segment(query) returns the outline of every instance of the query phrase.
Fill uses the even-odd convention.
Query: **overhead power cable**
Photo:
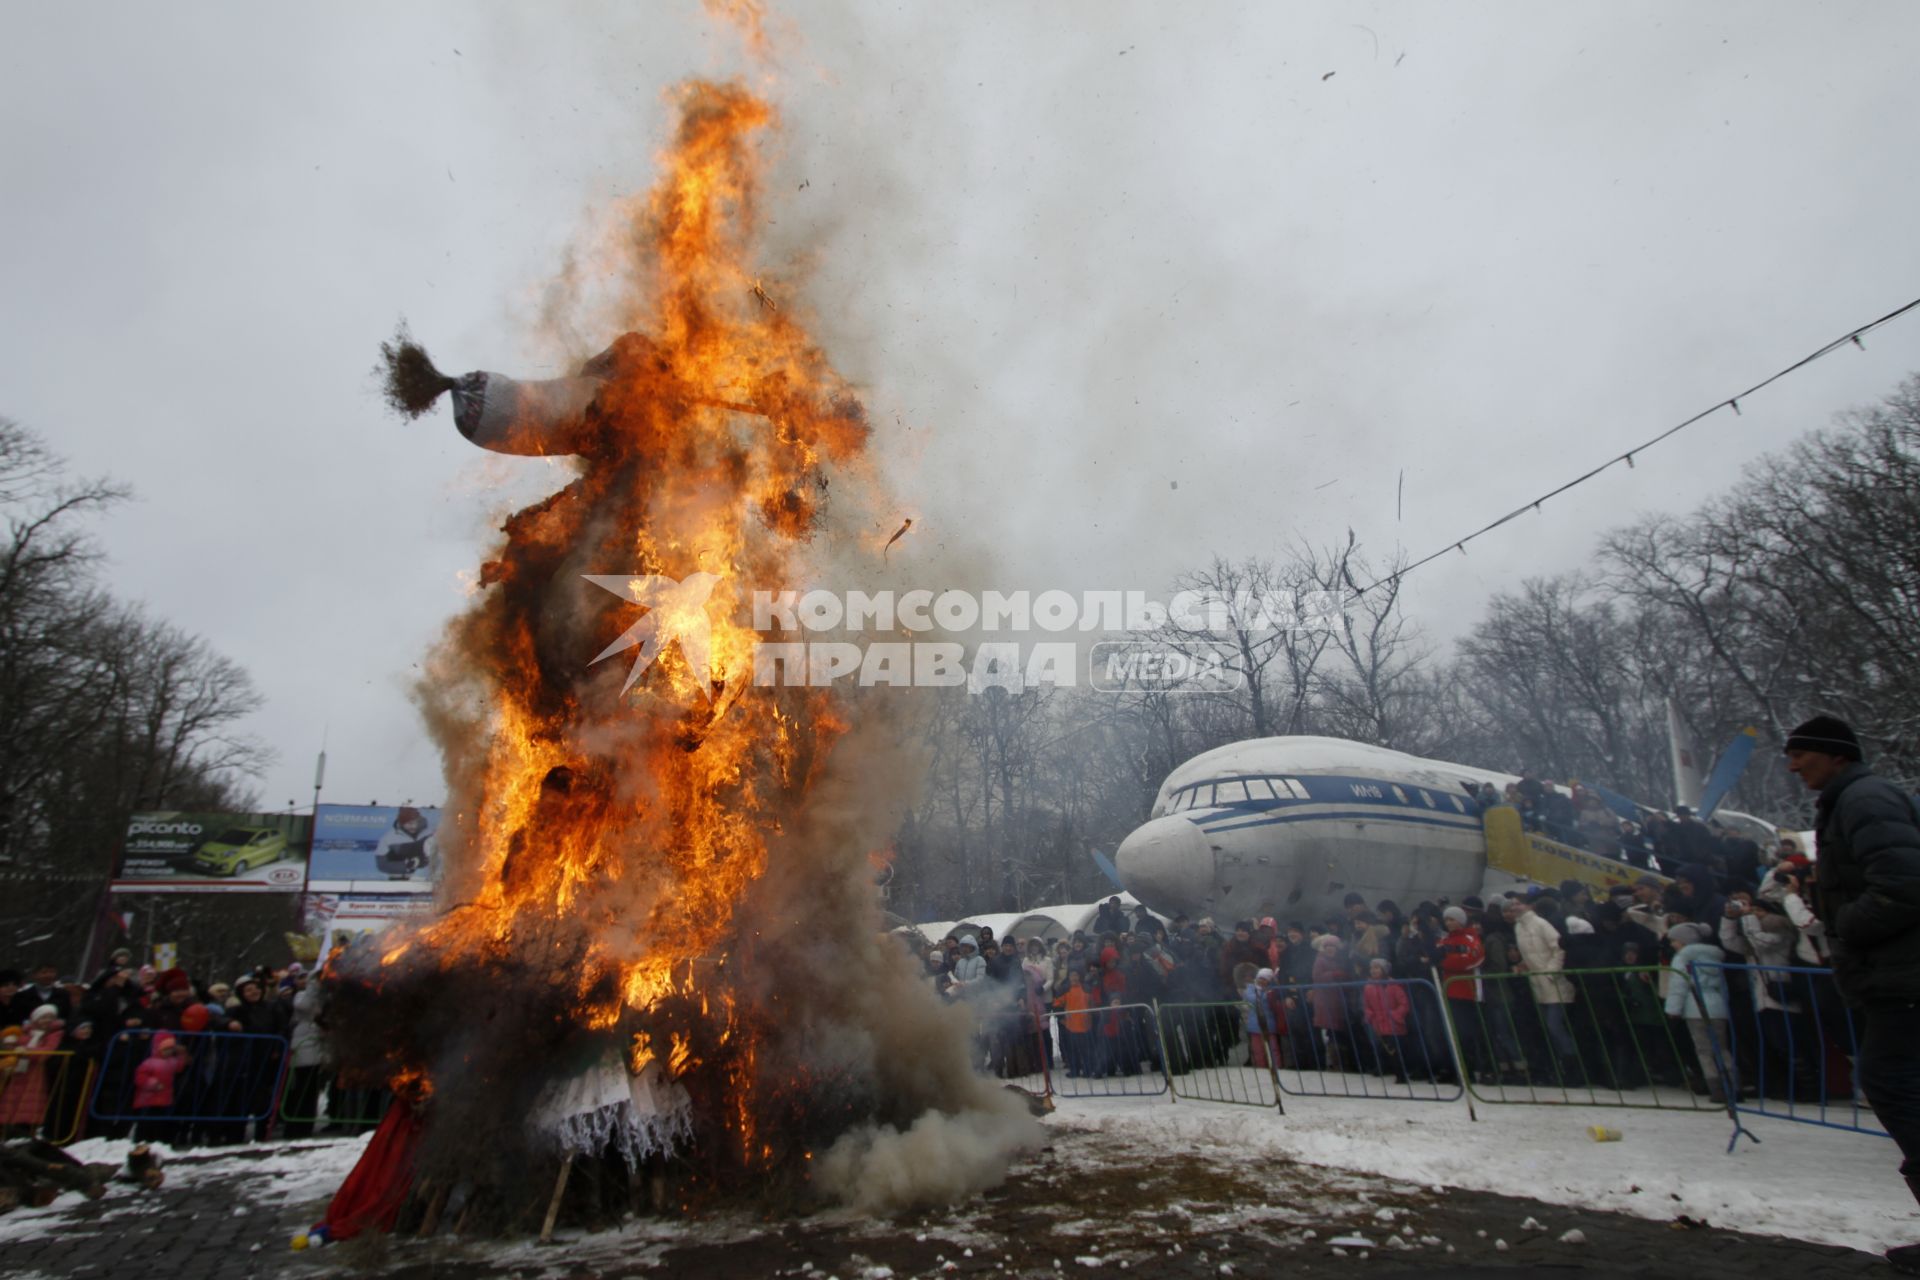
[[[1530,511],[1538,511],[1542,504],[1588,481],[1621,462],[1632,468],[1636,456],[1683,430],[1726,408],[1741,415],[1740,402],[1779,380],[1850,344],[1863,349],[1862,336],[1920,307],[1920,297],[1882,316],[1850,331],[1747,388],[1720,401],[1619,454],[1462,537],[1449,542],[1433,552],[1360,588],[1357,594],[1364,595],[1380,587],[1396,583],[1414,571],[1456,550],[1464,554],[1466,544],[1495,530]]]

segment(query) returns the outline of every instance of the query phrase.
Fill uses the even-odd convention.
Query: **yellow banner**
[[[1496,806],[1486,812],[1483,819],[1490,867],[1556,889],[1564,880],[1575,880],[1603,892],[1616,885],[1631,884],[1648,871],[1551,840],[1537,832],[1526,831],[1517,810],[1509,806]]]

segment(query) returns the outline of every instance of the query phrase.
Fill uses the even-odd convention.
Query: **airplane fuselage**
[[[1127,837],[1114,856],[1122,881],[1144,904],[1159,912],[1213,917],[1220,923],[1267,916],[1313,923],[1340,912],[1346,894],[1359,893],[1369,905],[1391,898],[1405,909],[1422,900],[1452,900],[1517,884],[1519,877],[1491,868],[1480,806],[1468,789],[1490,781],[1499,792],[1512,776],[1425,759],[1339,739],[1302,736],[1249,740],[1201,754],[1177,768],[1160,788],[1150,820]]]

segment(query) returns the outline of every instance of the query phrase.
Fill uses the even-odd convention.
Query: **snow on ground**
[[[1612,1108],[1480,1105],[1477,1123],[1462,1106],[1335,1098],[1290,1099],[1287,1115],[1237,1106],[1146,1098],[1064,1101],[1049,1121],[1056,1127],[1109,1135],[1136,1150],[1178,1150],[1238,1162],[1264,1155],[1394,1178],[1433,1187],[1457,1187],[1667,1220],[1683,1215],[1721,1227],[1879,1252],[1920,1236],[1914,1201],[1897,1173],[1898,1151],[1884,1138],[1795,1123],[1749,1119],[1762,1144],[1741,1141],[1734,1155],[1725,1154],[1730,1125],[1723,1112],[1680,1113]],[[1618,1142],[1595,1142],[1586,1131],[1595,1124],[1620,1131]]]
[[[1267,1109],[1149,1097],[1062,1101],[1048,1121],[1058,1140],[1018,1171],[1035,1186],[1111,1174],[1152,1152],[1179,1152],[1218,1170],[1257,1171],[1264,1157],[1338,1172],[1309,1179],[1297,1168],[1276,1174],[1267,1201],[1199,1203],[1182,1193],[1163,1207],[1197,1232],[1252,1231],[1298,1235],[1361,1211],[1379,1231],[1396,1229],[1370,1197],[1456,1188],[1665,1221],[1684,1216],[1719,1227],[1876,1252],[1920,1237],[1920,1220],[1896,1170],[1898,1154],[1886,1139],[1761,1118],[1749,1121],[1763,1141],[1725,1155],[1729,1125],[1723,1113],[1482,1104],[1476,1122],[1462,1105],[1337,1098],[1291,1098],[1285,1115]],[[288,1206],[326,1200],[365,1149],[364,1137],[163,1153],[168,1192],[200,1184],[231,1199],[235,1214],[285,1215]],[[568,1248],[546,1253],[527,1240],[497,1247],[490,1260],[544,1273],[549,1262],[657,1260],[674,1247],[746,1238],[766,1227],[749,1215],[720,1215],[693,1222],[644,1219],[591,1235],[563,1233]],[[82,1197],[68,1193],[43,1210],[21,1209],[0,1218],[0,1245],[51,1236],[70,1227]],[[975,1202],[939,1213],[939,1237],[947,1247],[993,1244],[992,1202]],[[87,1211],[94,1225],[165,1211],[170,1197],[113,1181],[103,1205]],[[1080,1205],[1068,1200],[1053,1235],[1096,1250],[1112,1244]],[[70,1149],[83,1162],[122,1165],[130,1142],[92,1139]],[[858,1237],[898,1235],[899,1222],[863,1219],[840,1227]],[[1620,1142],[1594,1142],[1587,1129],[1596,1123],[1620,1131]],[[1363,1176],[1391,1179],[1392,1187],[1361,1181]],[[832,1227],[832,1212],[815,1224]]]
[[[246,1203],[235,1206],[237,1212],[276,1208],[296,1202],[330,1196],[360,1157],[371,1134],[346,1139],[177,1150],[162,1144],[152,1144],[161,1157],[167,1188],[176,1189],[207,1179],[244,1179]],[[44,1208],[20,1208],[0,1218],[0,1243],[37,1238],[70,1227],[69,1212],[89,1202],[78,1192],[66,1192]],[[147,1193],[143,1187],[115,1179],[106,1184],[104,1220],[162,1211],[167,1201]],[[65,1149],[84,1164],[109,1164],[121,1169],[134,1142],[127,1139],[87,1139]]]

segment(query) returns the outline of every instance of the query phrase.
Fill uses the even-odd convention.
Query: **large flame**
[[[483,570],[480,599],[454,626],[423,695],[442,732],[455,811],[446,914],[384,957],[393,964],[422,949],[443,966],[514,961],[539,972],[579,1026],[630,1029],[632,1062],[658,1061],[679,1076],[717,1054],[736,1087],[755,1070],[755,1018],[714,975],[727,964],[735,906],[767,865],[769,843],[803,806],[808,784],[844,726],[827,690],[754,687],[750,592],[790,584],[827,490],[827,469],[854,461],[867,441],[863,408],[753,262],[760,164],[755,138],[774,121],[771,107],[739,85],[693,82],[678,89],[679,124],[655,188],[629,207],[630,297],[610,381],[595,405],[596,456],[567,488],[508,520],[506,544]],[[701,615],[662,618],[664,635],[710,626],[711,678],[703,683],[677,644],[668,642],[628,694],[620,692],[631,653],[593,667],[590,662],[642,614],[583,580],[585,574],[719,578]],[[772,1154],[756,1137],[747,1087],[726,1095],[741,1154]],[[671,1003],[701,1011],[707,1032],[647,1030],[650,1016]]]

